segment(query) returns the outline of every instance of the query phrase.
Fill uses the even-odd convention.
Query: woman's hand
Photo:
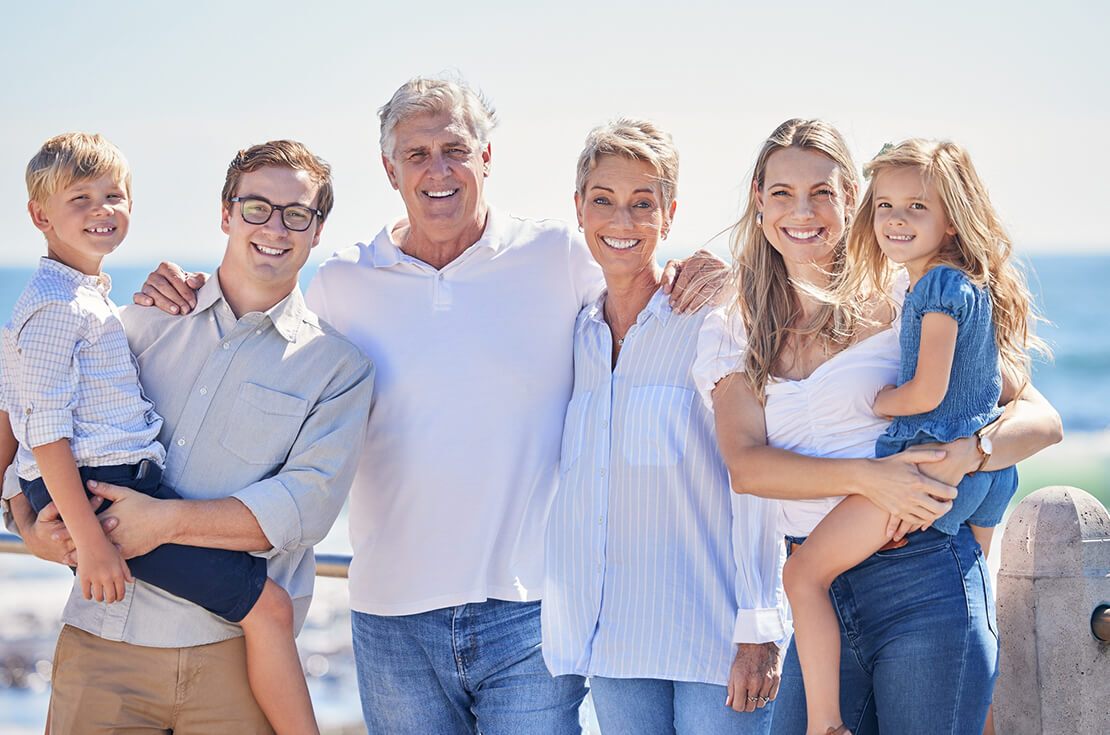
[[[942,450],[915,448],[881,459],[866,460],[857,491],[877,506],[892,515],[887,528],[887,535],[895,539],[906,528],[926,528],[951,508],[951,502],[957,495],[956,487],[930,478],[922,467],[942,461],[946,455]]]
[[[764,707],[777,696],[780,682],[780,650],[776,642],[758,644],[740,643],[730,671],[727,687],[728,693],[725,704],[738,712],[751,712]]]

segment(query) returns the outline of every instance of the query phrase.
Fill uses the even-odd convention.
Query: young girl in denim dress
[[[875,447],[878,458],[892,455],[916,445],[976,436],[984,467],[990,456],[990,425],[1003,413],[998,404],[1005,378],[1020,386],[1027,377],[1027,350],[1046,351],[1042,342],[1028,331],[1034,316],[1024,279],[1010,259],[1011,243],[965,150],[953,143],[911,139],[885,149],[864,169],[871,182],[849,235],[843,278],[834,286],[830,298],[838,303],[861,293],[890,294],[895,264],[903,266],[910,280],[900,319],[901,366],[898,386],[887,386],[874,398],[874,413],[894,419]],[[840,628],[827,592],[832,580],[890,542],[887,514],[859,495],[849,497],[827,515],[787,562],[783,579],[791,602],[807,701],[808,733],[847,734],[839,711]],[[939,530],[953,535],[966,521],[984,551],[1017,486],[1016,468],[968,474],[961,482],[951,510],[933,524]]]

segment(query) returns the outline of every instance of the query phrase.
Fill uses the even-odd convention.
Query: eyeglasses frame
[[[301,229],[296,229],[288,225],[284,218],[284,213],[287,208],[302,208],[311,212],[315,218],[322,218],[324,213],[320,210],[306,205],[299,204],[285,205],[277,205],[260,196],[250,196],[246,197],[236,196],[229,199],[229,203],[242,203],[246,201],[259,201],[264,202],[272,208],[269,215],[263,222],[257,223],[248,221],[244,215],[242,205],[240,208],[240,215],[247,224],[262,226],[269,222],[270,219],[275,211],[281,212],[281,221],[284,227],[293,232],[304,232],[309,230],[313,223],[311,218],[305,228]]]

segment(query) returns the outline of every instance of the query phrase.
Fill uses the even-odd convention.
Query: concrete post
[[[1050,487],[1036,491],[1020,503],[1006,523],[998,581],[997,605],[1001,650],[1000,673],[994,696],[994,720],[997,732],[1009,735],[1064,735],[1110,733],[1110,644],[1101,642],[1092,634],[1092,612],[1101,604],[1110,603],[1110,512],[1088,493],[1073,487]]]

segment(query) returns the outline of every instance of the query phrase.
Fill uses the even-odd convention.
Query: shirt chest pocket
[[[632,466],[674,466],[684,457],[690,428],[694,391],[683,387],[654,385],[632,387],[629,391],[627,409],[622,429],[621,447],[626,462]]]
[[[278,464],[284,462],[302,426],[308,410],[308,402],[303,399],[251,383],[242,383],[233,406],[233,412],[221,441],[222,446],[245,462],[252,464]]]

